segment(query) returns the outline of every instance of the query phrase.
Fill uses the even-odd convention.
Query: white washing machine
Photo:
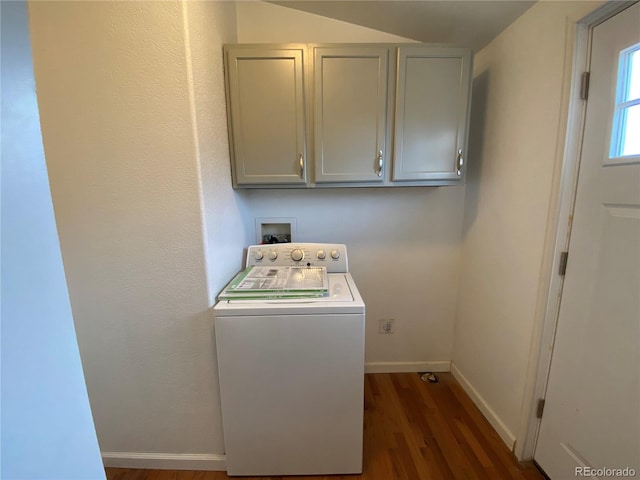
[[[364,378],[364,341],[365,305],[348,270],[346,245],[330,244],[293,243],[250,246],[247,255],[246,265],[327,267],[328,296],[317,298],[220,300],[214,308],[214,316],[227,470],[229,475],[297,475],[362,473]]]

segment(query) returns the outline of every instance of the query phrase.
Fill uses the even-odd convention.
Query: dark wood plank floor
[[[106,468],[107,480],[222,480],[230,478],[245,478],[249,480],[321,480],[356,479],[379,480],[483,480],[510,479],[543,480],[542,476],[531,463],[519,463],[449,372],[439,373],[439,383],[425,383],[415,374],[366,374],[365,387],[364,470],[363,475],[272,477],[229,477],[223,472],[124,469]]]

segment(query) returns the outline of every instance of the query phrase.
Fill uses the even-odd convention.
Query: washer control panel
[[[248,246],[246,266],[254,265],[269,266],[303,266],[326,267],[328,273],[348,273],[348,263],[346,246],[342,244],[304,243],[282,243],[278,244],[265,244]]]

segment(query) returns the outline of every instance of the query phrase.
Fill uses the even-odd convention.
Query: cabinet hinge
[[[545,403],[545,399],[543,398],[539,398],[541,399],[538,399],[536,411],[536,418],[540,419],[540,417],[541,419],[543,414]]]
[[[560,257],[559,269],[558,273],[559,275],[564,276],[566,273],[567,264],[568,256],[568,251],[562,251]]]
[[[580,95],[580,99],[585,100],[588,98],[589,87],[590,77],[590,72],[583,72],[581,79]]]

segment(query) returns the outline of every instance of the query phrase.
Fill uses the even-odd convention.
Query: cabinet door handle
[[[378,177],[382,176],[383,167],[384,163],[383,156],[383,151],[379,149],[377,157],[377,163],[375,171]]]
[[[304,180],[304,158],[302,153],[300,153],[299,156],[299,174],[300,178]]]
[[[456,172],[458,176],[462,176],[462,168],[464,164],[464,161],[462,149],[459,149],[457,154],[456,163]]]

